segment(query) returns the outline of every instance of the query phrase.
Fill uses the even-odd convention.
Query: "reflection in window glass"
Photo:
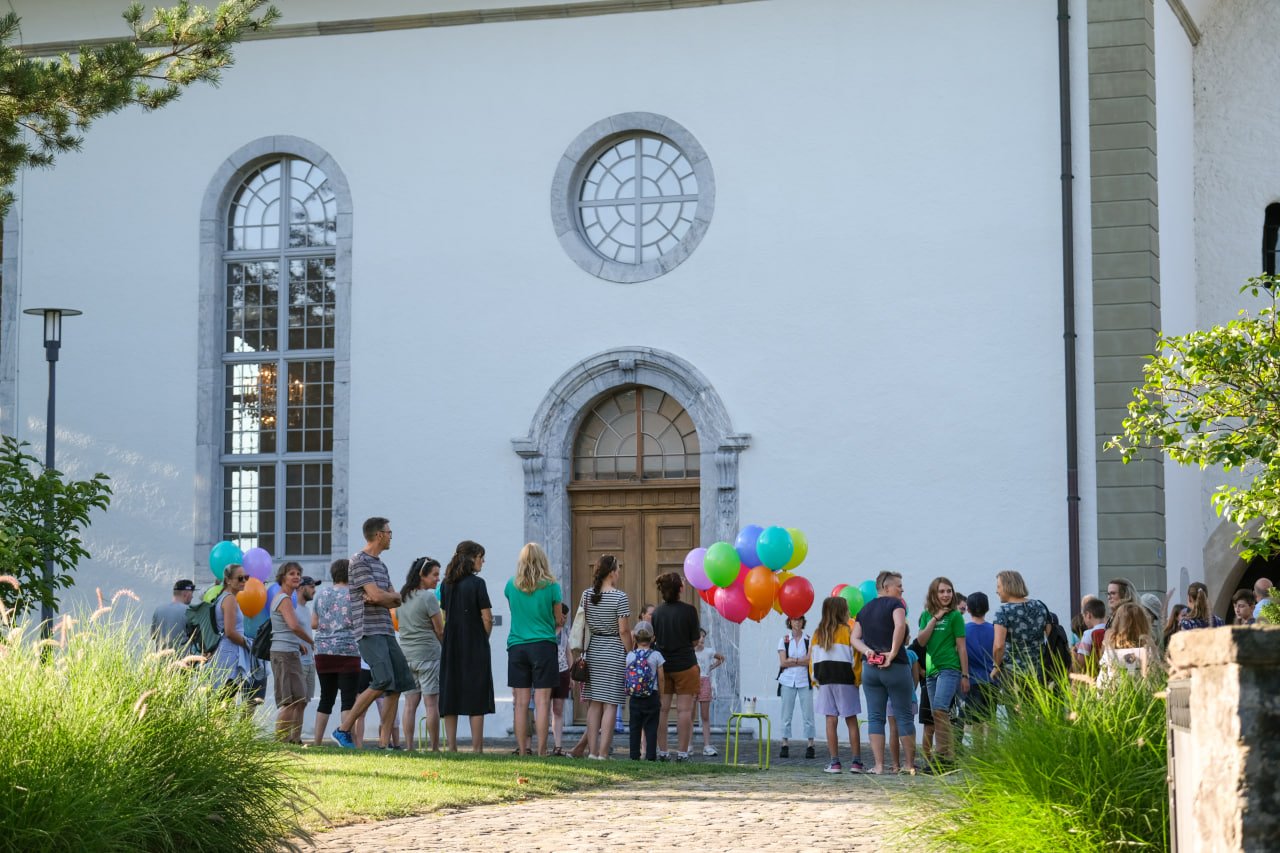
[[[627,389],[600,400],[590,408],[576,436],[574,449],[573,474],[575,480],[625,480],[678,479],[698,477],[700,472],[700,445],[692,420],[680,404],[664,392],[648,387]]]
[[[301,158],[283,157],[258,167],[247,176],[233,194],[227,213],[223,415],[224,419],[222,512],[224,537],[245,547],[262,546],[279,559],[327,555],[331,552],[336,286],[336,198],[323,171]],[[282,300],[282,269],[287,287]]]

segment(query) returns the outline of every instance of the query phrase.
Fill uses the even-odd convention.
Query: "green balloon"
[[[840,591],[839,595],[847,601],[851,618],[856,616],[864,604],[863,594],[858,588],[850,585],[845,587]]]
[[[739,555],[732,544],[725,542],[715,542],[707,551],[704,561],[704,570],[709,580],[718,587],[726,588],[732,585],[738,576],[741,564]]]

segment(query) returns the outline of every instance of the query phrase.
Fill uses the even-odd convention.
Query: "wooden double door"
[[[603,554],[614,554],[622,563],[618,585],[629,597],[633,626],[645,603],[655,604],[660,600],[654,582],[659,575],[669,572],[682,574],[684,557],[700,543],[699,486],[662,483],[657,485],[607,484],[593,483],[570,486],[570,503],[572,511],[572,588],[565,599],[570,603],[572,617],[583,590],[591,587],[594,564]],[[697,592],[686,585],[684,596],[691,603],[698,604]],[[575,720],[581,722],[584,718],[580,707],[575,706]]]

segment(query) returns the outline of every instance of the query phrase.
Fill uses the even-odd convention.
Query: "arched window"
[[[574,480],[649,480],[697,478],[700,474],[699,440],[692,419],[676,400],[664,392],[651,387],[633,386],[601,399],[591,406],[577,435],[574,448]]]
[[[1272,203],[1265,208],[1262,248],[1262,269],[1265,274],[1276,275],[1277,244],[1280,237],[1280,203]]]
[[[236,187],[227,206],[221,268],[223,285],[221,501],[221,536],[245,548],[262,546],[278,559],[328,556],[332,552],[337,300],[337,203],[328,178],[315,164],[295,156],[277,156],[258,164]]]

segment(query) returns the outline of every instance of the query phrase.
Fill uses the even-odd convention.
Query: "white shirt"
[[[796,658],[804,658],[808,653],[807,649],[810,643],[810,635],[804,633],[799,640],[789,631],[779,642],[778,649],[785,657]],[[777,679],[781,685],[796,688],[806,688],[810,686],[807,666],[784,667]],[[788,643],[791,649],[788,652]]]
[[[700,677],[708,677],[717,653],[715,649],[704,644],[704,648],[700,651],[695,651],[695,655],[700,671]]]

